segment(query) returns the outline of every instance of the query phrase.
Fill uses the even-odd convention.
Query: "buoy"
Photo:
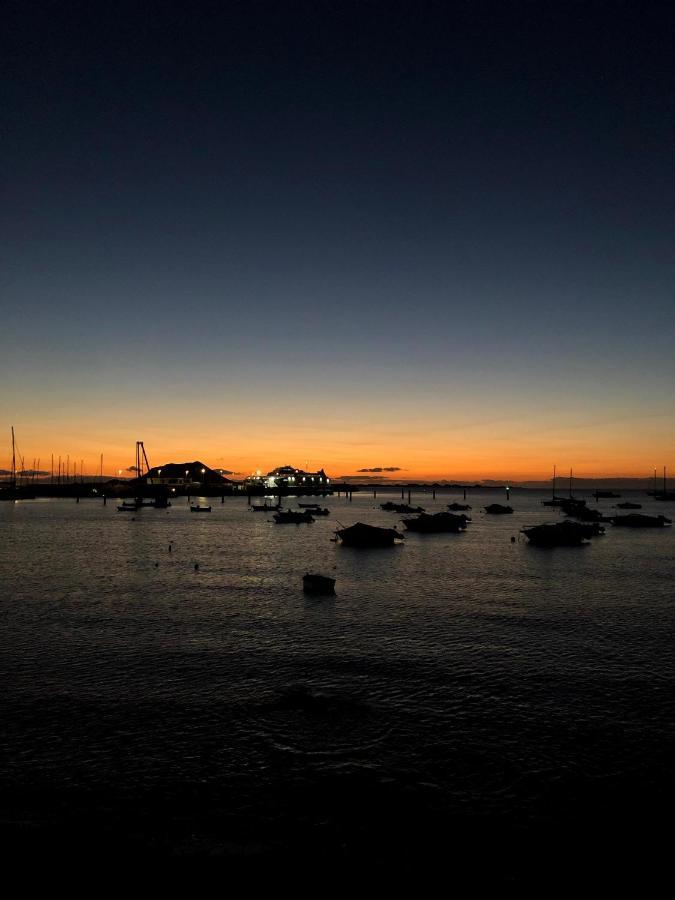
[[[516,540],[515,536],[511,536],[511,543],[515,543],[516,541]]]
[[[199,568],[199,565],[200,564],[196,563],[194,565],[194,569],[196,572]]]

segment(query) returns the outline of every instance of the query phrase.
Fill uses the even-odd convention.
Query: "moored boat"
[[[514,510],[510,505],[505,505],[494,503],[484,507],[484,511],[489,514],[495,515],[512,514]]]
[[[453,511],[467,511],[471,509],[471,505],[454,502],[450,504],[447,504],[447,509]]]
[[[394,503],[390,501],[379,505],[383,511],[395,512],[401,514],[424,513],[424,508],[420,506],[414,507],[408,504],[402,503]]]
[[[615,505],[617,509],[642,509],[642,504],[626,501]]]
[[[638,528],[645,527],[664,527],[672,524],[672,520],[662,515],[652,516],[635,513],[625,515],[612,517],[611,521],[614,526]]]
[[[383,528],[358,522],[351,526],[335,531],[336,537],[346,546],[360,548],[376,548],[392,546],[404,539],[404,535],[400,533],[394,528]]]
[[[206,512],[210,513],[212,508],[211,506],[190,505],[190,511],[197,513],[202,512]]]
[[[403,524],[407,530],[422,533],[447,533],[452,532],[457,533],[465,530],[469,519],[466,515],[455,515],[449,512],[440,512],[435,514],[429,514],[423,513],[416,518],[410,519],[403,519]]]
[[[310,510],[296,511],[294,510],[278,511],[273,517],[276,524],[300,524],[305,523],[309,524],[314,522],[315,520]]]
[[[335,585],[336,579],[319,574],[306,573],[303,577],[303,589],[306,593],[319,594],[331,594],[335,593]]]

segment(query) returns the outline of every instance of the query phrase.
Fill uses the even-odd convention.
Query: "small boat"
[[[304,503],[298,502],[298,506],[301,508],[314,509],[320,508],[319,504],[317,503]]]
[[[403,523],[407,530],[422,533],[457,533],[465,530],[469,519],[466,515],[457,515],[447,512],[440,512],[432,515],[424,513],[413,519],[403,519]]]
[[[313,516],[326,516],[330,515],[330,509],[318,507],[315,507],[308,510]]]
[[[471,509],[471,505],[454,502],[447,505],[448,510],[455,511],[467,511]]]
[[[610,490],[596,490],[593,495],[596,500],[601,499],[605,499],[620,498],[621,494],[616,493]]]
[[[395,529],[373,526],[358,522],[350,527],[340,529],[335,532],[336,538],[341,540],[344,546],[359,548],[376,548],[393,546],[394,544],[403,540],[404,536]]]
[[[535,546],[546,547],[571,546],[580,546],[586,542],[586,537],[581,526],[575,527],[577,523],[570,523],[566,526],[562,523],[544,524],[521,529],[528,539],[529,543]]]
[[[306,573],[303,577],[303,589],[306,593],[317,594],[335,594],[335,585],[336,579],[326,576],[317,574]]]
[[[614,526],[618,526],[635,528],[648,527],[663,527],[672,524],[672,520],[662,515],[655,516],[651,516],[635,513],[625,515],[612,517],[611,521]]]
[[[489,514],[495,515],[512,514],[514,510],[510,505],[505,505],[494,503],[484,507],[485,512]]]
[[[603,515],[598,509],[590,508],[580,504],[572,507],[566,506],[563,509],[565,514],[583,522],[606,522],[611,521],[611,517]]]
[[[642,504],[626,501],[615,505],[618,509],[642,509]]]
[[[274,505],[263,504],[263,505],[250,505],[250,511],[255,512],[272,512],[280,510],[280,504]]]
[[[423,513],[425,508],[419,506],[414,507],[404,503],[397,504],[390,501],[380,505],[380,508],[385,511],[395,512],[400,514]]]
[[[604,534],[604,528],[596,524],[587,524],[566,520],[560,523],[539,525],[520,529],[526,535],[530,543],[536,546],[546,547],[567,546],[579,546],[585,543],[589,538]]]
[[[212,508],[211,506],[190,505],[190,511],[198,513],[201,512],[206,512],[210,513]]]
[[[127,512],[136,512],[138,508],[135,504],[131,504],[123,503],[122,505],[118,505],[117,508],[118,511]]]
[[[173,504],[165,497],[157,497],[152,504],[153,508],[164,509],[169,507]]]
[[[309,524],[314,522],[315,520],[310,510],[296,511],[294,510],[278,511],[274,516],[275,523],[280,524],[300,524],[305,523]]]

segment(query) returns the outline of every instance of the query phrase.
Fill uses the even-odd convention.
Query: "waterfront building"
[[[245,485],[249,485],[273,490],[277,488],[292,489],[318,490],[329,487],[330,479],[323,469],[311,472],[285,465],[276,468],[264,475],[259,471],[245,478]]]

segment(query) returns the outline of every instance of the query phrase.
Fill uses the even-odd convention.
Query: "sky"
[[[674,15],[669,4],[566,2],[422,2],[60,3],[9,2],[0,48],[3,114],[0,158],[0,466],[7,464],[13,424],[26,462],[68,454],[95,471],[103,452],[106,472],[133,464],[135,440],[144,440],[152,464],[196,459],[242,474],[287,463],[345,476],[363,468],[396,467],[409,478],[548,478],[554,464],[590,475],[649,475],[655,466],[675,465],[675,304],[673,300],[675,83],[672,53]]]

